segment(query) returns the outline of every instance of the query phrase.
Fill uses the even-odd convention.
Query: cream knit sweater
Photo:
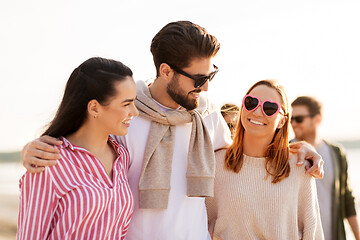
[[[244,163],[242,168],[239,173],[235,173],[224,168],[224,160],[225,150],[216,152],[215,196],[207,198],[206,202],[208,214],[209,228],[212,239],[234,240],[245,239],[294,240],[297,239],[324,239],[321,223],[317,198],[315,180],[307,175],[305,176],[304,167],[296,167],[296,155],[290,155],[290,161],[291,171],[290,176],[275,184],[271,183],[272,177],[268,177],[264,166],[265,158],[255,158],[244,155]]]

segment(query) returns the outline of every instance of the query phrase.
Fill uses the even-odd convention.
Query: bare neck
[[[250,136],[245,132],[244,134],[243,145],[243,151],[246,155],[254,157],[264,157],[266,148],[268,147],[272,140],[273,136],[268,137],[264,137]]]
[[[71,143],[77,146],[84,148],[96,156],[101,156],[104,152],[108,151],[108,134],[105,134],[92,123],[88,122],[84,123],[82,127],[74,133],[67,136],[66,137]]]
[[[165,81],[159,77],[150,85],[149,90],[153,99],[162,105],[169,108],[176,109],[180,106],[180,105],[175,102],[167,92],[167,85]]]
[[[317,148],[322,141],[322,140],[318,135],[316,131],[315,133],[304,138],[303,140],[307,142],[313,146],[313,147]]]

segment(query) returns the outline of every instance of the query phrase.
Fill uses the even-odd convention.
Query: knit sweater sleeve
[[[212,238],[213,236],[215,223],[217,218],[217,214],[216,201],[215,197],[207,197],[205,201],[206,202],[206,206],[208,218],[208,229],[211,236]]]
[[[207,197],[205,201],[206,205],[207,212],[208,218],[208,226],[209,232],[212,238],[213,238],[214,230],[218,214],[218,207],[217,196],[216,193],[214,197]],[[226,150],[220,150],[215,152],[215,157],[216,167],[215,171],[216,173],[215,175],[219,174],[221,172],[224,165],[224,159]],[[216,181],[216,177],[215,176],[215,181]]]
[[[303,231],[300,234],[304,240],[311,239],[320,240],[324,239],[323,231],[321,222],[320,213],[317,196],[317,191],[316,186],[315,179],[309,176],[304,174],[305,170],[302,168],[296,167],[292,169],[292,170],[299,174],[299,179],[301,180],[298,197],[298,219],[299,231]]]

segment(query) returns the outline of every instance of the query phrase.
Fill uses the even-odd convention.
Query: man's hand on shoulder
[[[299,142],[295,142],[290,144],[290,150],[292,153],[296,153],[298,156],[297,166],[302,166],[305,162],[306,161],[310,162],[310,167],[305,165],[306,173],[318,179],[322,179],[324,174],[323,166],[324,162],[322,158],[310,144],[303,141]]]
[[[39,173],[43,171],[45,166],[53,166],[57,164],[57,159],[61,158],[60,157],[59,150],[52,145],[61,145],[63,142],[55,138],[48,136],[43,136],[39,138],[32,141],[25,145],[22,151],[22,159],[23,165],[29,172],[34,173]]]

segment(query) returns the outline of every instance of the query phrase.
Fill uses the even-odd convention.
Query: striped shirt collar
[[[89,152],[87,149],[77,146],[73,144],[68,140],[64,137],[59,137],[59,140],[63,142],[62,144],[57,147],[60,149],[69,148],[73,151]],[[108,141],[113,147],[119,156],[120,152],[120,145],[110,136],[109,135]]]

